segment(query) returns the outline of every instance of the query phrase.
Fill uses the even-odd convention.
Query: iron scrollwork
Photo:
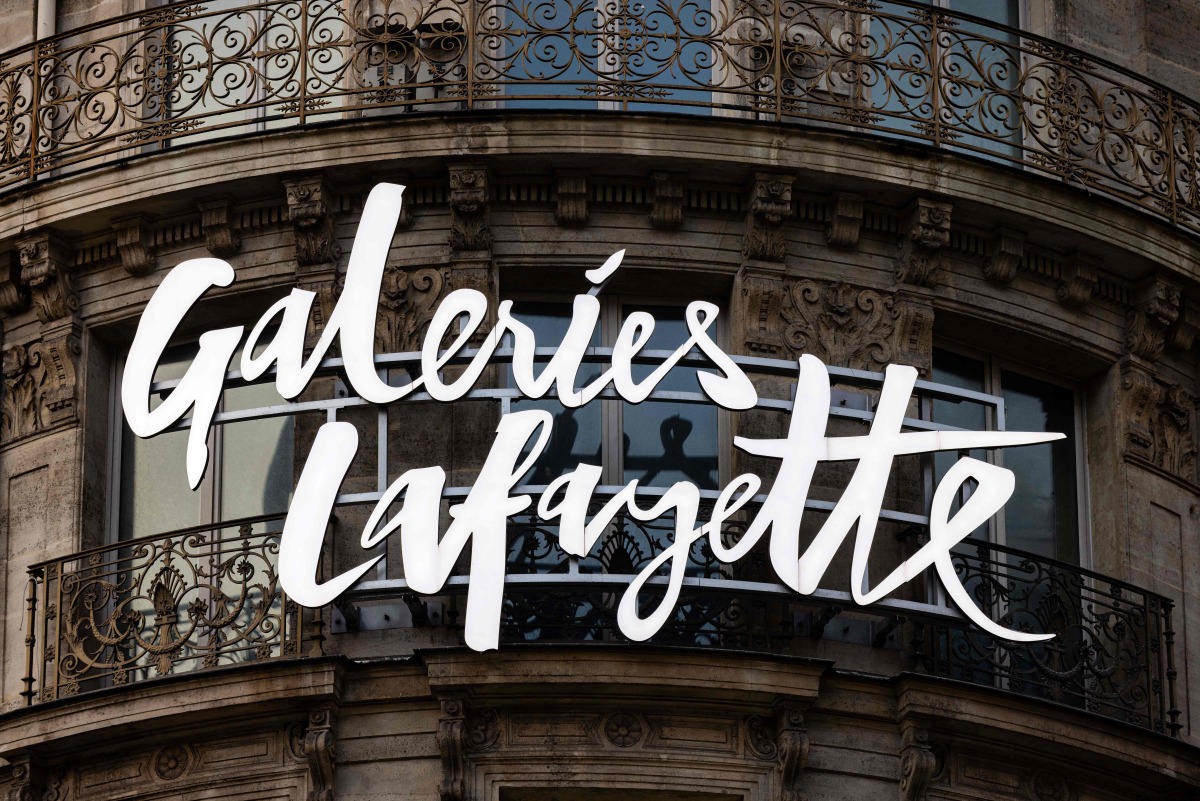
[[[503,4],[477,0],[265,0],[236,7],[179,2],[40,41],[0,55],[0,191],[55,170],[81,169],[172,145],[252,132],[269,122],[275,127],[394,114],[504,108],[647,110],[841,127],[910,140],[1013,164],[1089,188],[1200,234],[1200,107],[1194,101],[1112,64],[1031,34],[905,0],[884,5],[840,0],[648,0],[520,0]]]

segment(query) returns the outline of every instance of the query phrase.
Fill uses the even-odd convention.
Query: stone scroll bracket
[[[201,213],[201,220],[206,246],[211,255],[218,258],[227,258],[239,252],[242,245],[240,233],[235,225],[235,216],[231,199],[223,198],[198,203],[198,207]]]
[[[451,215],[449,238],[450,249],[453,253],[474,252],[490,252],[493,239],[489,218],[490,188],[490,176],[486,165],[479,163],[462,163],[449,165],[449,188],[448,203]]]
[[[307,801],[335,801],[336,731],[335,727],[336,715],[336,708],[329,706],[322,706],[310,711],[302,741],[302,752],[309,765],[310,781]]]
[[[31,300],[28,284],[21,279],[21,265],[18,251],[14,250],[0,255],[0,316],[8,316],[17,314],[29,307]]]
[[[286,195],[288,220],[292,223],[295,239],[295,251],[298,279],[334,271],[342,250],[336,239],[334,224],[334,211],[335,197],[329,184],[322,175],[308,175],[284,181]]]
[[[983,268],[984,277],[991,284],[998,287],[1007,287],[1012,283],[1025,257],[1026,251],[1027,237],[1025,233],[1005,228],[995,230],[987,244],[986,257]]]
[[[685,177],[678,173],[659,171],[651,174],[652,194],[652,202],[650,220],[653,227],[662,230],[675,230],[682,226],[685,195]]]
[[[801,791],[811,748],[805,717],[805,709],[803,705],[792,703],[781,703],[776,710],[776,740],[782,801],[807,801],[807,796]]]
[[[129,275],[139,277],[148,275],[154,271],[156,266],[156,249],[154,245],[154,234],[150,219],[144,215],[139,214],[117,219],[111,224],[116,236],[116,246],[121,260],[122,266]]]
[[[11,776],[7,794],[6,801],[42,801],[46,792],[46,781],[45,772],[39,762],[29,754],[20,756],[10,757],[11,767]]]
[[[924,288],[936,287],[946,263],[945,250],[950,238],[951,218],[953,207],[951,203],[927,198],[917,198],[907,209],[895,265],[896,278],[899,283]]]
[[[930,728],[924,720],[905,719],[900,722],[901,739],[899,801],[929,801],[928,789],[939,769],[937,756],[931,743]]]
[[[784,223],[794,216],[792,193],[795,176],[787,173],[760,173],[755,173],[750,192],[742,250],[743,262],[761,261],[779,263],[784,262],[786,254],[786,232]]]
[[[586,170],[560,169],[555,172],[556,186],[556,204],[554,213],[556,224],[566,227],[579,227],[587,224],[589,217],[588,203],[589,197],[589,176]]]
[[[1057,299],[1065,306],[1072,309],[1080,309],[1089,302],[1097,290],[1101,260],[1097,257],[1079,252],[1072,252],[1063,266],[1062,279],[1057,288]]]
[[[440,709],[436,738],[441,764],[441,778],[439,784],[439,801],[463,801],[466,797],[469,762],[474,757],[494,750],[498,745],[501,733],[502,717],[495,708],[469,705],[465,695],[449,695],[439,699]]]
[[[20,270],[19,281],[29,288],[30,296],[36,313],[43,326],[52,326],[57,322],[76,316],[79,310],[79,302],[72,275],[73,249],[64,239],[52,232],[44,230],[17,240],[16,245]]]
[[[826,243],[833,247],[852,248],[857,247],[863,225],[865,202],[863,196],[850,193],[837,193],[831,202],[826,230]]]

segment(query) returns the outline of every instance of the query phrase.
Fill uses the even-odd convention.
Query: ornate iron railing
[[[164,675],[301,654],[305,613],[282,593],[276,569],[280,524],[279,516],[254,518],[193,528],[97,548],[32,566],[27,601],[27,672],[24,695],[28,703],[51,700],[109,686],[122,685]]]
[[[764,560],[751,559],[732,570],[721,566],[701,542],[693,548],[686,585],[673,618],[651,642],[655,644],[786,654],[812,652],[809,644],[850,619],[869,620],[870,643],[897,648],[910,669],[1068,705],[1173,736],[1179,733],[1170,600],[1081,568],[981,541],[967,541],[955,558],[956,571],[978,605],[1008,628],[1057,636],[1046,643],[1017,643],[988,636],[952,609],[932,603],[892,602],[864,609],[855,607],[846,594],[822,591],[804,598],[768,580]],[[32,567],[28,603],[26,698],[30,704],[175,673],[301,654],[306,613],[282,595],[276,570],[279,516],[190,529],[91,550]],[[574,561],[557,548],[555,534],[532,519],[515,519],[510,526],[509,573],[501,625],[503,644],[626,642],[616,623],[616,606],[633,577],[670,545],[674,535],[669,521],[642,522],[620,515],[592,558]],[[403,598],[411,609],[424,609],[405,589],[367,588],[339,605]],[[452,577],[443,598],[450,611],[460,605],[467,577]],[[456,627],[462,616],[451,611],[437,624]],[[418,610],[413,626],[435,625]]]
[[[1013,165],[1086,187],[1200,234],[1200,107],[1192,100],[1116,65],[1038,36],[906,0],[480,0],[186,0],[72,30],[0,56],[0,189],[182,144],[320,123],[424,112],[533,108],[662,111],[789,123],[886,135]]]

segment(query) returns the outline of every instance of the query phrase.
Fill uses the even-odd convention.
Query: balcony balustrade
[[[799,125],[919,142],[1079,185],[1200,235],[1200,107],[1191,99],[1108,62],[1044,38],[906,0],[645,0],[517,0],[500,4],[475,0],[187,0],[81,27],[0,55],[0,190],[197,142],[396,115],[529,109],[661,112]]]
[[[1173,736],[1179,732],[1170,601],[1120,581],[1039,556],[977,540],[966,540],[954,557],[956,571],[980,608],[989,610],[1003,626],[1057,637],[1041,644],[1002,641],[978,629],[952,608],[932,603],[889,601],[867,608],[854,607],[847,594],[823,590],[803,597],[780,585],[751,578],[764,567],[750,562],[747,577],[734,576],[698,542],[675,616],[649,644],[790,655],[800,654],[850,620],[866,621],[872,646],[897,651],[906,669],[1063,704]],[[176,674],[260,661],[320,654],[332,610],[306,610],[285,598],[275,570],[282,519],[274,516],[194,528],[90,550],[33,566],[28,597],[26,702],[32,704]],[[619,516],[599,551],[581,564],[559,550],[553,533],[533,519],[514,519],[509,530],[509,571],[501,624],[501,648],[530,643],[598,644],[627,642],[616,625],[616,603],[637,572],[671,543],[671,526]],[[357,606],[384,599],[409,605],[413,627],[461,628],[467,577],[454,575],[437,601],[444,611],[437,621],[401,581],[368,582],[338,603],[340,617],[354,629]]]

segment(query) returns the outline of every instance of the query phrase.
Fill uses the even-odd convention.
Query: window
[[[999,544],[1077,565],[1086,552],[1081,546],[1080,481],[1080,416],[1074,391],[1069,387],[1021,372],[994,358],[968,355],[936,348],[933,357],[933,381],[957,387],[997,395],[1004,399],[1003,429],[1062,432],[1068,438],[1039,445],[1001,449],[991,458],[1014,471],[1017,485],[1013,496],[989,531],[976,534]],[[931,411],[934,421],[981,430],[987,427],[983,406],[934,400]],[[955,453],[939,453],[934,456],[934,477],[939,480],[960,455]],[[975,458],[986,458],[984,453],[970,453]]]
[[[117,446],[120,468],[112,500],[113,516],[110,535],[113,540],[126,540],[202,524],[287,512],[293,485],[293,416],[272,417],[214,425],[209,434],[209,464],[197,492],[189,488],[185,472],[187,430],[166,432],[149,439],[136,438],[121,416]],[[218,414],[285,403],[270,383],[248,386],[233,386],[224,391]],[[155,382],[176,380],[184,374],[198,350],[195,344],[169,348],[155,372]],[[165,397],[165,393],[151,400],[153,408]],[[240,351],[233,357],[233,364],[240,364]]]

